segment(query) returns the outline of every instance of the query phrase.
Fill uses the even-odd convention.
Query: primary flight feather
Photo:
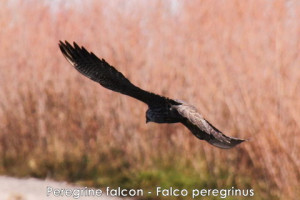
[[[217,129],[206,120],[203,117],[194,106],[188,104],[182,101],[170,99],[141,89],[130,82],[121,72],[117,71],[114,67],[109,65],[104,59],[100,59],[91,52],[89,52],[83,47],[79,47],[74,41],[73,46],[66,41],[64,42],[60,41],[59,46],[61,51],[65,57],[74,67],[78,71],[85,76],[97,82],[101,85],[106,88],[135,98],[147,104],[149,109],[146,112],[146,122],[167,123],[181,123],[185,125],[198,139],[207,141],[209,143],[217,147],[226,149],[231,148],[241,143],[246,140],[227,136]]]

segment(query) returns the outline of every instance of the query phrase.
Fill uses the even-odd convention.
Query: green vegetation
[[[197,171],[190,163],[186,163],[175,161],[160,161],[156,159],[151,159],[155,161],[148,166],[143,166],[137,167],[128,163],[121,153],[116,153],[115,156],[119,158],[119,163],[112,166],[109,159],[105,155],[101,155],[98,163],[95,163],[93,156],[83,155],[79,158],[75,159],[76,155],[66,155],[60,164],[55,160],[50,159],[42,160],[36,159],[41,163],[37,163],[33,160],[26,158],[23,161],[22,158],[16,159],[10,163],[6,163],[7,169],[2,169],[6,174],[23,177],[24,176],[30,176],[43,178],[49,176],[57,180],[67,180],[78,184],[84,186],[104,188],[108,187],[113,188],[142,189],[146,192],[142,199],[162,199],[162,193],[157,198],[156,191],[157,186],[168,190],[171,188],[180,190],[187,189],[189,198],[192,194],[193,189],[230,189],[233,187],[237,189],[254,189],[255,196],[250,199],[263,199],[271,196],[266,189],[257,185],[253,185],[251,179],[245,174],[237,174],[233,171],[222,167],[222,165],[218,168],[214,168],[215,172],[210,171],[200,157],[195,159],[199,162]],[[165,199],[185,199],[185,197],[166,196]],[[230,196],[225,199],[243,199],[243,197]],[[220,197],[209,196],[201,199],[220,199]],[[147,194],[147,191],[151,191],[151,194]],[[277,199],[275,195],[270,197]],[[256,180],[258,182],[263,180]]]

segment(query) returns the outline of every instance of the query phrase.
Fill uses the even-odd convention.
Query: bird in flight
[[[152,93],[139,88],[131,83],[123,74],[107,63],[104,59],[100,59],[93,53],[88,51],[83,47],[79,47],[74,41],[73,46],[66,41],[64,42],[60,41],[59,46],[62,53],[67,60],[72,64],[75,69],[85,76],[98,83],[104,87],[113,91],[121,93],[130,96],[143,102],[148,105],[148,109],[146,112],[146,122],[167,123],[181,123],[187,127],[198,139],[207,141],[210,144],[220,148],[227,149],[231,148],[245,141],[242,139],[231,137],[225,135],[211,124],[199,113],[195,107],[179,100],[175,100]]]

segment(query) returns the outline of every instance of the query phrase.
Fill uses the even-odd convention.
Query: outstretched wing
[[[231,148],[245,141],[245,140],[237,138],[227,136],[217,129],[206,120],[205,120],[201,114],[197,112],[196,108],[190,105],[184,104],[175,106],[174,107],[183,118],[184,118],[182,122],[196,137],[202,140],[206,140],[209,143],[217,147],[225,149]]]
[[[73,46],[66,41],[64,44],[61,40],[59,46],[62,52],[65,57],[74,67],[78,71],[85,76],[97,82],[106,88],[132,97],[144,102],[149,105],[166,103],[170,99],[148,92],[141,89],[132,84],[125,76],[107,63],[104,59],[100,59],[95,55],[91,52],[89,52],[83,47],[79,47],[74,41]]]

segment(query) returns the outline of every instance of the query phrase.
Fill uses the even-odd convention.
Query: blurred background
[[[219,0],[205,1],[154,0],[150,1],[94,0],[81,1],[43,0],[12,0],[0,2],[0,174],[18,177],[52,178],[86,186],[100,187],[113,186],[118,187],[152,189],[157,186],[180,188],[208,188],[229,189],[233,187],[242,189],[253,188],[255,192],[253,199],[298,199],[300,183],[300,103],[299,99],[300,89],[300,2],[296,0],[260,1]],[[63,57],[58,47],[59,40],[75,41],[116,67],[135,84],[147,90],[173,98],[184,100],[196,106],[208,120],[227,135],[251,139],[231,150],[221,150],[195,138],[186,128],[179,124],[145,124],[145,105],[131,98],[109,91],[79,74]],[[231,197],[227,199],[246,199]]]

